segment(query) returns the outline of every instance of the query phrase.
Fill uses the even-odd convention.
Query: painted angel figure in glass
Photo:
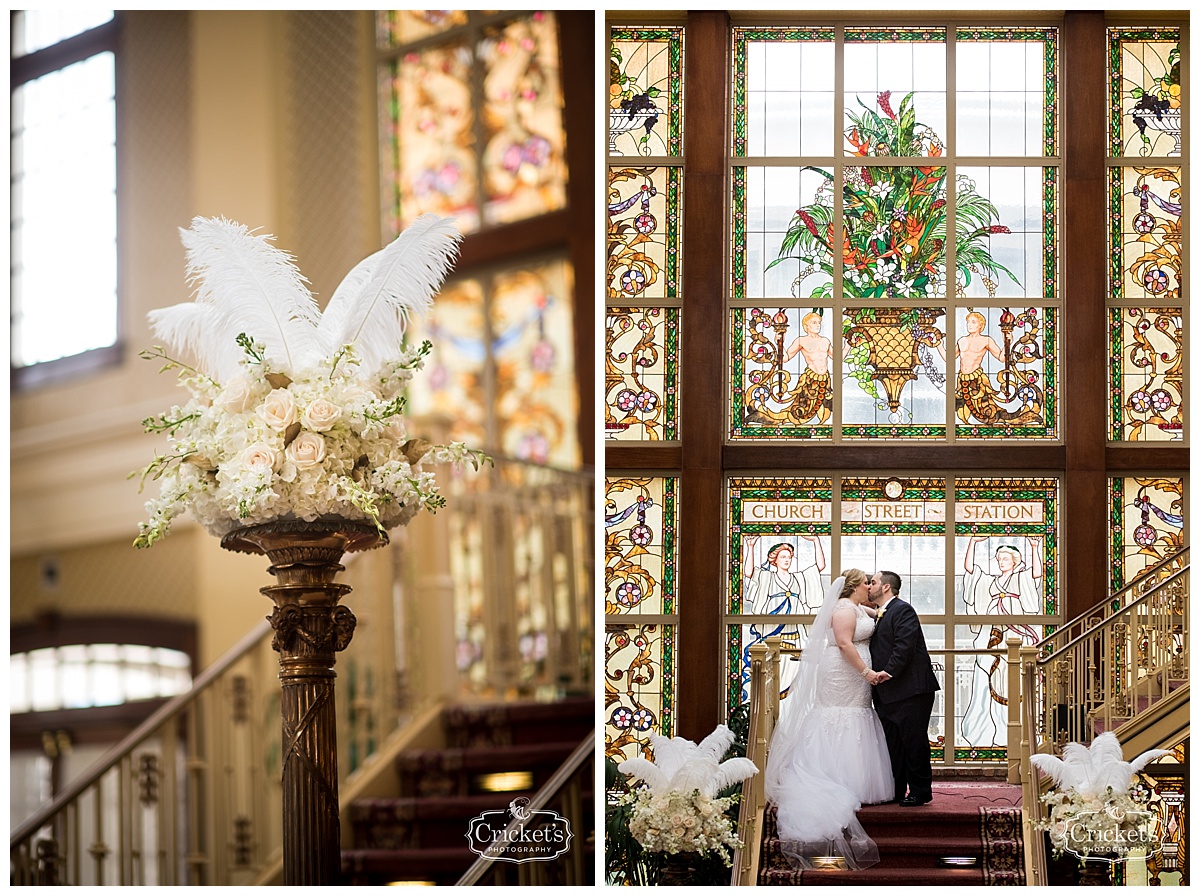
[[[972,536],[968,541],[964,558],[963,596],[968,613],[983,616],[1007,616],[1036,615],[1042,613],[1043,562],[1040,538],[1027,537],[1028,560],[1013,544],[1002,544],[994,553],[995,572],[990,572],[975,559],[977,543],[987,540],[987,536]],[[1002,745],[1008,724],[1006,702],[1006,669],[1002,656],[980,654],[974,660],[969,701],[962,719],[962,735],[969,744],[977,746]],[[1017,634],[1024,643],[1034,643],[1041,636],[1029,624],[993,622],[972,627],[975,648],[995,649],[1002,647],[1009,633]]]

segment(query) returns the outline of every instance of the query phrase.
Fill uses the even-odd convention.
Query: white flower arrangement
[[[148,547],[168,533],[172,521],[187,510],[211,533],[221,537],[236,528],[287,518],[310,521],[332,517],[370,522],[381,531],[406,523],[422,509],[433,511],[445,503],[426,464],[480,464],[486,456],[459,443],[437,447],[407,432],[402,394],[432,346],[405,348],[401,341],[409,314],[426,310],[449,265],[460,236],[450,220],[425,215],[386,248],[364,260],[348,274],[322,315],[288,256],[242,226],[222,219],[196,218],[184,235],[190,280],[201,284],[196,301],[150,313],[155,333],[176,350],[196,356],[195,367],[168,355],[162,346],[142,353],[142,358],[164,360],[163,370],[177,370],[190,400],[142,423],[147,432],[167,434],[168,446],[140,474],[161,483],[161,496],[146,503],[150,521],[141,523],[135,547]]]
[[[721,789],[757,774],[759,770],[750,759],[739,757],[720,761],[735,737],[726,725],[720,725],[699,744],[681,737],[669,738],[658,735],[650,736],[656,761],[636,757],[622,762],[618,769],[644,781],[646,785],[619,796],[619,803],[631,807],[630,832],[646,850],[670,853],[718,851],[727,866],[731,861],[729,849],[742,846],[734,832],[727,810],[737,801],[737,797],[716,797]]]
[[[1152,852],[1161,845],[1157,840],[1157,819],[1135,791],[1133,776],[1152,760],[1168,754],[1168,750],[1148,750],[1129,762],[1125,761],[1119,739],[1111,732],[1105,732],[1095,738],[1090,746],[1070,742],[1064,747],[1062,758],[1041,754],[1031,755],[1031,764],[1052,779],[1058,787],[1041,798],[1050,808],[1049,819],[1038,824],[1038,828],[1047,831],[1056,856],[1068,852],[1084,858],[1094,856],[1108,859],[1125,857],[1133,850]]]

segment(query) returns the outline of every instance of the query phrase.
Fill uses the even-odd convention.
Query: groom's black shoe
[[[916,798],[910,795],[901,800],[899,804],[904,807],[912,807],[924,805],[932,802],[932,796],[924,799]]]

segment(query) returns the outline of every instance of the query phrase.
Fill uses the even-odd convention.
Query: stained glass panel
[[[565,136],[562,125],[562,100],[556,20],[552,12],[537,12],[503,25],[488,28],[476,51],[484,68],[483,140],[482,166],[485,193],[484,222],[489,225],[506,223],[556,210],[565,206],[566,166],[564,156]]]
[[[1146,804],[1146,808],[1158,816],[1158,823],[1154,831],[1153,841],[1161,844],[1161,850],[1156,850],[1142,862],[1129,862],[1125,872],[1125,885],[1175,886],[1184,885],[1191,878],[1188,871],[1189,863],[1187,812],[1187,766],[1188,740],[1173,747],[1170,754],[1154,761],[1148,770],[1135,775],[1134,791],[1135,799]]]
[[[384,146],[388,162],[384,167],[391,207],[388,223],[393,233],[399,232],[421,214],[427,212],[454,217],[461,232],[470,233],[479,228],[480,216],[477,200],[478,182],[476,170],[475,118],[469,78],[472,63],[471,50],[465,43],[453,43],[408,53],[384,68],[382,91],[388,109]]]
[[[830,438],[833,431],[831,420],[835,387],[831,377],[833,353],[833,314],[831,309],[788,309],[732,308],[732,329],[735,352],[732,362],[731,437],[736,438]]]
[[[678,402],[680,311],[676,308],[631,308],[609,307],[606,313],[605,366],[605,438],[612,440],[675,440],[678,436]]]
[[[612,168],[608,174],[607,293],[609,299],[626,301],[678,297],[680,282],[680,233],[682,220],[680,205],[682,170],[675,167],[653,168]]]
[[[483,284],[475,279],[449,281],[442,289],[425,320],[412,322],[408,335],[416,344],[426,338],[433,344],[424,369],[418,374],[413,387],[408,390],[408,411],[414,419],[432,415],[444,416],[450,427],[447,438],[473,445],[488,444],[488,415],[484,382],[487,364],[486,327]]]
[[[734,260],[733,298],[828,297],[832,295],[833,261],[829,245],[833,216],[832,176],[830,172],[812,168],[788,167],[738,167],[733,170]]]
[[[1110,563],[1112,570],[1110,589],[1113,594],[1135,580],[1146,570],[1182,548],[1185,543],[1185,502],[1182,477],[1134,476],[1109,479],[1110,511]]]
[[[939,325],[946,313],[943,308],[848,308],[844,314],[842,328],[844,342],[843,376],[846,382],[843,398],[843,435],[852,438],[931,439],[944,437],[946,433],[946,376],[945,335]]]
[[[1176,301],[1181,294],[1182,250],[1180,168],[1131,167],[1110,169],[1111,253],[1109,283],[1112,297],[1156,301]]]
[[[1179,28],[1110,28],[1109,32],[1110,152],[1112,156],[1141,157],[1181,156],[1182,83],[1180,73]]]
[[[498,441],[506,455],[537,463],[573,468],[578,464],[577,397],[574,379],[572,287],[570,267],[565,261],[558,261],[522,270],[505,272],[494,277],[490,309],[491,351],[494,367],[494,406],[499,430]]]
[[[1184,390],[1183,369],[1184,327],[1182,308],[1149,307],[1145,308],[1110,308],[1110,377],[1109,438],[1114,441],[1178,441],[1183,439]]]
[[[683,73],[683,29],[675,27],[614,27],[611,32],[609,81],[608,154],[616,156],[679,156],[682,151]]]
[[[1055,438],[1057,434],[1057,308],[1005,307],[957,308],[955,361],[956,378],[955,389],[956,435],[960,438]]]
[[[956,36],[956,151],[964,156],[1044,156],[1057,154],[1057,31],[1053,29],[1014,29],[991,30],[960,29]]]
[[[606,481],[605,504],[605,563],[606,615],[651,614],[673,614],[675,610],[676,580],[676,480],[671,478],[631,477],[608,477]]]
[[[674,705],[675,701],[675,626],[668,624],[624,624],[611,622],[606,625],[605,650],[605,754],[618,762],[641,755],[651,757],[650,734],[660,734],[670,737],[675,735]]]
[[[381,47],[395,47],[436,34],[467,23],[468,15],[464,10],[444,11],[416,10],[385,10],[377,12],[377,34]]]
[[[832,156],[835,129],[834,116],[833,68],[835,59],[832,29],[763,28],[734,30],[735,53],[734,102],[734,156]]]
[[[884,156],[940,156],[946,144],[946,64],[945,31],[938,28],[895,28],[891,29],[847,29],[844,48],[845,128],[847,155]]]
[[[957,172],[955,220],[959,294],[968,297],[1044,297],[1053,295],[1055,245],[1046,232],[1047,225],[1053,226],[1056,211],[1055,194],[1055,169],[1013,167],[961,168]]]

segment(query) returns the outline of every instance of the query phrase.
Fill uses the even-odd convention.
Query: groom
[[[908,603],[897,598],[901,588],[901,578],[894,572],[878,571],[870,580],[869,597],[879,611],[875,631],[870,643],[872,670],[866,679],[874,686],[873,701],[884,731],[893,771],[896,801],[907,807],[924,805],[932,801],[932,777],[928,731],[935,693],[940,687],[934,674],[917,612]]]

